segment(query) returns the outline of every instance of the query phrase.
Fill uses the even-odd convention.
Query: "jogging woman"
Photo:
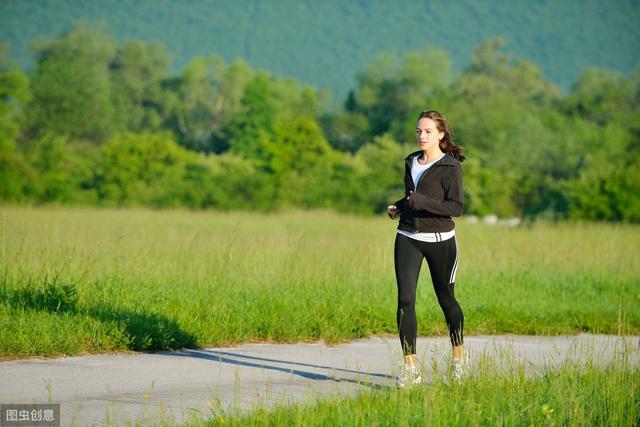
[[[462,215],[463,209],[463,190],[460,163],[466,158],[461,153],[462,149],[452,143],[452,130],[445,117],[437,111],[422,111],[417,120],[416,139],[421,149],[405,157],[404,197],[386,208],[390,218],[400,217],[394,247],[394,261],[398,293],[397,322],[404,357],[397,379],[397,386],[404,387],[420,383],[422,379],[416,353],[417,321],[415,309],[417,283],[422,262],[426,258],[435,292],[448,326],[452,350],[452,373],[455,380],[461,380],[468,364],[468,355],[463,348],[463,335],[464,317],[460,306],[454,295],[455,276],[458,264],[458,252],[453,217]]]

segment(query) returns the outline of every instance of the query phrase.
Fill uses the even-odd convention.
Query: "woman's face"
[[[422,118],[417,121],[416,136],[417,142],[423,151],[432,149],[439,146],[439,141],[444,137],[444,132],[439,132],[435,121],[429,118]]]

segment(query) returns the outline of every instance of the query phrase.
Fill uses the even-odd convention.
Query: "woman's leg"
[[[464,316],[461,308],[454,294],[454,286],[458,260],[458,255],[457,242],[454,235],[454,237],[441,242],[428,243],[424,241],[423,246],[429,267],[434,288],[438,301],[443,312],[449,329],[450,338],[453,348],[453,355],[454,359],[458,359],[462,357],[462,353],[464,322]]]
[[[415,364],[417,328],[417,320],[415,311],[416,293],[417,284],[422,261],[424,257],[423,255],[411,238],[397,233],[394,248],[394,262],[398,293],[397,320],[399,335],[406,363]]]

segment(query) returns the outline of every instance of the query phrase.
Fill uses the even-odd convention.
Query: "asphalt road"
[[[249,409],[258,404],[272,405],[279,402],[308,402],[322,395],[351,394],[366,388],[394,387],[395,363],[402,358],[397,337],[373,337],[329,347],[323,343],[277,344],[248,344],[232,347],[182,350],[174,352],[115,354],[39,359],[28,359],[0,362],[0,403],[60,403],[62,425],[122,425],[130,422],[157,423],[162,419],[172,425],[184,422],[192,416],[203,417],[231,407]],[[630,355],[632,366],[638,367],[640,336],[624,337],[582,334],[575,336],[465,336],[465,346],[470,350],[472,367],[483,357],[524,362],[527,374],[534,375],[545,367],[556,367],[568,359],[579,364],[591,359],[604,366],[623,351]],[[418,341],[418,356],[425,369],[427,382],[446,380],[445,365],[450,349],[447,337],[431,338],[420,337]]]

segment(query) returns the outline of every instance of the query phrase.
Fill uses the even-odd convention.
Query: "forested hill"
[[[135,39],[163,42],[173,56],[172,69],[177,72],[193,57],[214,53],[229,61],[240,56],[255,68],[263,68],[275,74],[293,77],[302,82],[332,90],[337,100],[343,99],[347,91],[355,86],[355,77],[377,53],[385,51],[400,55],[408,51],[423,50],[429,46],[444,50],[453,58],[455,72],[467,66],[474,48],[483,40],[494,35],[503,36],[507,43],[506,51],[536,63],[548,78],[566,89],[586,66],[614,69],[626,74],[640,63],[640,3],[636,0],[599,1],[491,0],[428,1],[422,2],[396,0],[374,1],[311,0],[243,1],[194,0],[187,2],[164,0],[106,0],[96,1],[68,0],[1,0],[0,5],[0,42],[11,43],[10,55],[27,70],[33,60],[28,50],[35,37],[53,38],[82,17],[92,22],[103,21],[106,31],[121,41]]]

